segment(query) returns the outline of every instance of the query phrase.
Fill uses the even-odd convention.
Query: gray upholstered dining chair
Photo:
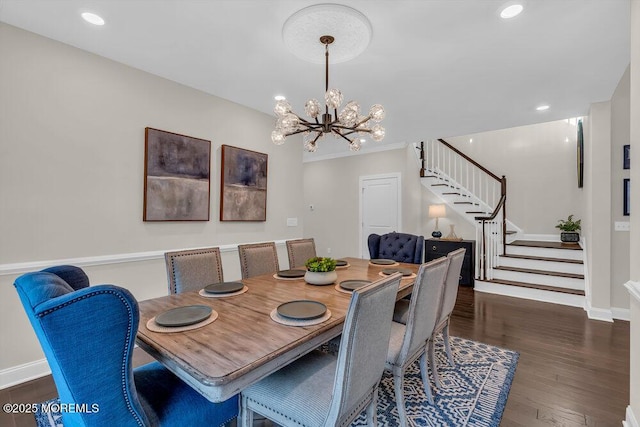
[[[445,280],[444,287],[438,311],[438,318],[431,338],[428,343],[428,347],[429,361],[436,386],[441,387],[437,369],[437,362],[435,356],[435,352],[434,339],[437,334],[443,333],[443,337],[446,353],[451,366],[455,366],[450,346],[449,337],[449,322],[457,297],[458,286],[465,253],[465,248],[461,248],[451,252],[446,256],[450,261]],[[400,300],[396,304],[393,318],[395,322],[406,324],[408,319],[409,306],[409,302],[405,300]]]
[[[165,261],[168,281],[169,293],[173,294],[197,290],[201,289],[210,284],[223,282],[223,271],[219,247],[211,247],[191,250],[175,251],[165,253]]]
[[[316,253],[315,243],[313,238],[308,238],[306,239],[288,240],[286,243],[290,270],[297,267],[304,267],[307,260],[317,256]]]
[[[432,335],[439,313],[440,301],[449,264],[449,259],[443,257],[421,265],[418,272],[409,303],[406,324],[392,322],[390,343],[385,368],[393,373],[395,396],[401,427],[406,427],[408,423],[404,399],[404,389],[405,371],[420,357],[420,367],[423,384],[429,403],[433,404],[433,400],[426,363],[426,344]]]
[[[241,427],[252,427],[254,412],[261,414],[283,426],[331,427],[338,426],[347,426],[366,409],[367,425],[376,425],[378,385],[383,373],[391,329],[393,307],[401,276],[396,273],[357,290],[353,292],[345,320],[340,348],[337,355],[313,351],[242,391],[241,402]]]
[[[435,349],[434,340],[437,334],[442,333],[446,354],[451,366],[455,368],[455,364],[451,350],[449,336],[449,327],[451,314],[454,308],[457,297],[461,270],[466,250],[464,247],[448,253],[447,257],[450,261],[449,267],[445,281],[443,295],[441,299],[441,304],[439,312],[439,317],[437,321],[429,344],[429,359],[436,386],[441,387],[437,370],[437,364],[435,356]]]
[[[266,242],[262,243],[238,245],[238,250],[240,259],[241,273],[243,279],[244,279],[268,273],[276,273],[279,269],[278,257],[275,242]]]

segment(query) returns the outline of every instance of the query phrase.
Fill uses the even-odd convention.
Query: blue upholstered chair
[[[378,385],[383,373],[389,341],[393,308],[401,277],[397,273],[354,291],[345,319],[340,349],[337,355],[313,351],[242,391],[241,427],[252,427],[254,412],[261,414],[283,426],[312,427],[325,427],[348,426],[366,408],[367,425],[376,425]]]
[[[219,426],[235,418],[238,412],[238,396],[218,404],[212,404],[156,361],[132,370],[132,354],[139,321],[138,305],[131,293],[125,289],[112,285],[89,286],[88,276],[79,267],[59,266],[20,276],[14,284],[30,321],[45,353],[62,403],[98,405],[99,411],[91,413],[62,412],[64,427],[79,426]]]
[[[405,233],[392,232],[384,235],[372,234],[368,236],[368,245],[371,260],[381,258],[388,259],[392,259],[399,262],[421,264],[423,257],[424,237]]]

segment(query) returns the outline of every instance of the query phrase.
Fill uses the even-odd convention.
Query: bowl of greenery
[[[304,266],[308,269],[305,274],[305,280],[308,284],[317,285],[328,285],[334,283],[337,279],[337,274],[335,270],[336,266],[336,262],[334,259],[327,257],[314,257],[307,260]]]

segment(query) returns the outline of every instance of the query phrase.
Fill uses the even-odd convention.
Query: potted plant
[[[580,238],[579,233],[578,233],[581,229],[581,220],[573,220],[573,215],[569,215],[566,220],[559,220],[559,223],[555,227],[561,230],[561,241],[567,243],[575,243],[579,242]]]
[[[327,257],[314,257],[307,260],[305,264],[307,271],[305,274],[305,281],[310,284],[317,285],[327,285],[333,283],[337,280],[336,263],[334,259]]]

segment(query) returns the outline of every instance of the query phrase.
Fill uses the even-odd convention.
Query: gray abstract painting
[[[145,128],[145,187],[143,221],[209,221],[210,193],[210,160],[211,142],[201,139],[150,128]]]
[[[266,221],[267,173],[267,154],[260,153],[231,146],[222,145],[222,156],[220,221]]]

